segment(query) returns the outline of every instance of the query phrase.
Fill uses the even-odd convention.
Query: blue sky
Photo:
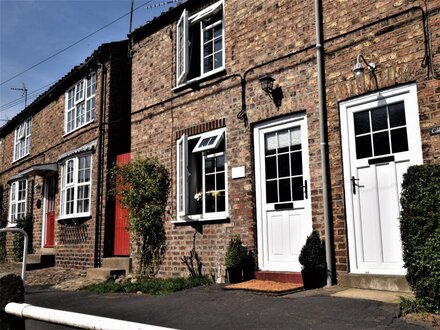
[[[11,88],[22,88],[24,84],[28,90],[28,105],[51,85],[71,70],[74,66],[79,64],[103,43],[125,39],[129,29],[129,15],[67,50],[30,70],[9,81],[10,78],[24,71],[101,28],[107,24],[130,12],[131,0],[97,0],[91,1],[77,0],[0,0],[0,127],[24,108],[24,99],[20,91],[11,90]],[[133,12],[133,30],[172,6],[177,6],[170,0],[134,0],[134,7],[141,7]]]

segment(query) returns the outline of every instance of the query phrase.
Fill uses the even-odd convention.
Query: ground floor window
[[[62,166],[61,189],[61,217],[84,216],[90,215],[91,173],[91,155],[84,155],[75,157],[65,160]]]
[[[227,167],[226,150],[225,129],[219,129],[188,137],[184,134],[177,142],[177,211],[179,220],[191,220],[218,219],[227,216],[228,210],[227,187]]]
[[[10,190],[10,204],[9,221],[9,225],[15,225],[17,219],[25,216],[26,212],[26,207],[27,185],[27,180],[20,180],[12,183]]]

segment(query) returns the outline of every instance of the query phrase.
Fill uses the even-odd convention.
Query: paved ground
[[[26,302],[37,306],[53,308],[102,316],[180,329],[373,329],[422,329],[420,325],[411,324],[397,317],[397,305],[377,301],[336,297],[332,295],[341,289],[334,288],[303,292],[281,297],[261,295],[240,291],[227,291],[216,285],[208,288],[199,287],[165,296],[127,295],[117,294],[99,295],[86,292],[71,292],[42,289],[36,286],[27,288]],[[51,326],[27,320],[27,329],[66,329],[65,327]]]

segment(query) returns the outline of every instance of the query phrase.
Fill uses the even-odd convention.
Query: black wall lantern
[[[268,75],[265,75],[259,79],[262,90],[272,99],[278,109],[281,106],[283,95],[282,91],[280,87],[273,88],[275,79]]]

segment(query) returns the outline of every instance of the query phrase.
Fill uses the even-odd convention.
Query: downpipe
[[[103,317],[85,314],[52,309],[39,307],[28,304],[12,303],[6,304],[5,311],[8,314],[23,318],[31,319],[45,322],[55,324],[65,325],[82,329],[104,329],[115,330],[119,329],[130,330],[149,330],[172,329],[168,328],[162,327],[139,323],[114,319]]]
[[[328,142],[327,129],[326,89],[325,84],[325,69],[323,37],[323,23],[322,0],[315,0],[315,15],[316,37],[317,67],[318,92],[319,106],[320,136],[321,161],[322,179],[322,184],[324,211],[325,235],[326,255],[326,259],[328,271],[327,282],[327,286],[331,286],[335,283],[334,279],[333,260],[333,242],[331,218],[331,200],[330,191],[329,168]]]

